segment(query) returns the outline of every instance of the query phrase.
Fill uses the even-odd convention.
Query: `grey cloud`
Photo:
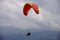
[[[14,0],[12,1],[12,0],[8,0],[8,1],[7,0],[6,1],[3,0],[3,1],[0,1],[1,3],[0,3],[0,24],[2,26],[3,25],[3,26],[15,26],[19,28],[22,28],[22,29],[29,29],[29,28],[32,29],[34,28],[39,30],[59,30],[60,28],[59,26],[60,26],[60,21],[59,20],[60,20],[60,17],[59,14],[53,12],[51,12],[51,10],[55,10],[56,7],[56,10],[58,10],[58,8],[57,7],[59,6],[56,4],[57,2],[56,2],[57,0],[55,0],[55,1],[54,0],[52,1],[52,0],[50,0],[48,1],[48,0],[43,1],[43,0],[32,1],[33,2],[37,3],[40,6],[40,11],[41,13],[38,15],[33,14],[31,15],[31,13],[33,13],[33,11],[30,11],[30,13],[29,13],[28,17],[26,17],[23,15],[23,12],[22,12],[23,9],[22,9],[25,2],[25,1],[19,1],[19,0],[18,1],[17,0],[15,1]],[[54,6],[56,6],[54,9]],[[40,1],[39,3],[38,1]],[[41,15],[43,16],[41,17]],[[27,0],[26,0],[28,2]],[[16,3],[16,2],[18,2]],[[50,10],[50,9],[52,9]],[[44,20],[42,21],[42,20]],[[31,1],[31,0],[30,1]],[[53,2],[54,1],[54,2]],[[56,4],[56,5],[55,5]],[[21,5],[22,5],[22,6]],[[57,5],[57,6],[56,6]],[[48,10],[47,9],[48,9]],[[56,29],[57,28],[57,29]]]

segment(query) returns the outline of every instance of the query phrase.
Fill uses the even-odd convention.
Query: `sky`
[[[29,31],[49,31],[47,30],[56,31],[60,31],[60,0],[0,0],[0,27],[1,27],[5,28],[4,27],[8,28],[9,27],[10,28],[11,27],[19,29],[24,32],[28,30]],[[38,15],[36,14],[35,13],[32,8],[31,11],[30,9],[28,16],[24,16],[23,13],[23,8],[25,3],[29,3],[27,2],[32,2],[37,4],[39,8],[39,14]],[[2,30],[3,32],[4,34],[4,31],[3,31],[5,29],[2,29],[0,29],[2,33]],[[13,30],[6,29],[7,30],[9,30],[9,32]]]
[[[4,36],[4,38],[7,38],[7,40],[14,40],[11,38],[16,37],[16,38],[13,39],[16,39],[16,40],[19,39],[20,40],[19,38],[21,37],[22,40],[25,33],[26,34],[27,32],[31,32],[32,33],[32,36],[31,36],[32,40],[34,39],[34,40],[39,39],[40,40],[40,39],[39,39],[40,37],[44,37],[43,39],[46,40],[44,39],[46,35],[47,38],[55,38],[56,39],[56,32],[53,32],[53,31],[60,31],[60,0],[0,0],[0,36],[2,34]],[[36,3],[38,5],[39,8],[39,14],[35,14],[35,12],[33,11],[33,9],[30,9],[28,16],[24,16],[24,14],[23,14],[23,7],[24,7],[25,3],[32,2],[32,3]],[[43,31],[52,31],[52,32],[47,32],[47,33],[46,32],[43,32],[43,33],[39,33]],[[58,34],[57,36],[60,35]],[[51,35],[51,36],[48,36]],[[21,33],[23,33],[21,34]],[[8,35],[6,36],[6,35]],[[21,35],[19,36],[19,35]],[[17,37],[16,36],[17,36]],[[22,37],[21,36],[22,36]],[[54,37],[53,37],[54,36]]]

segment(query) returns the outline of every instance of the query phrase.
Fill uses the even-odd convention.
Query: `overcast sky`
[[[55,31],[59,31],[60,29],[60,6],[59,8],[60,4],[60,1],[58,0],[0,0],[0,26],[8,27],[12,27],[24,30],[24,29],[32,31],[34,31],[29,29],[39,30],[38,31],[50,30]],[[28,3],[26,2],[31,2],[36,3],[39,7],[39,13],[41,13],[37,15],[37,13],[36,15],[32,9],[29,11],[29,12],[28,16],[24,16],[23,13],[23,7],[25,3]]]

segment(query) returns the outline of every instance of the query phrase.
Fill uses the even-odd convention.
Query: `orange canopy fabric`
[[[36,13],[37,14],[39,14],[38,5],[34,4],[32,4],[32,7]]]

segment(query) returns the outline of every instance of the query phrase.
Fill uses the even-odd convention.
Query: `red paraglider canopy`
[[[38,6],[36,4],[32,3],[27,3],[24,5],[23,12],[25,16],[27,16],[30,9],[32,8],[35,12],[37,14],[39,14]]]

